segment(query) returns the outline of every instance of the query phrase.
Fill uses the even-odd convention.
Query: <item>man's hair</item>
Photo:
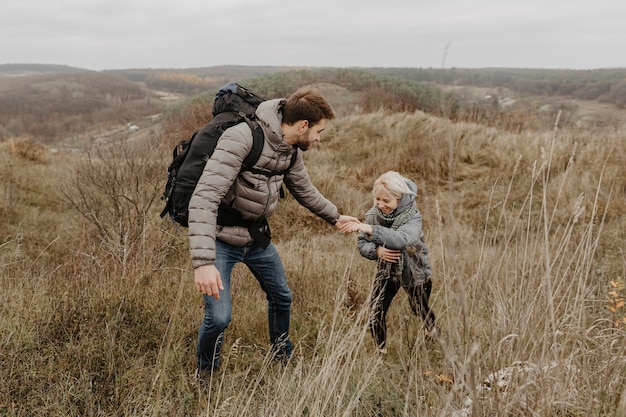
[[[317,89],[310,87],[301,87],[287,99],[282,111],[283,115],[282,122],[291,125],[301,120],[307,120],[310,125],[314,125],[323,119],[332,120],[335,116],[334,112],[329,104]]]
[[[375,180],[372,192],[374,197],[383,189],[387,190],[391,196],[397,199],[401,199],[404,194],[415,194],[408,186],[403,176],[397,172],[393,171],[387,171]]]

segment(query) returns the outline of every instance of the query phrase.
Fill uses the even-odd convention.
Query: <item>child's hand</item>
[[[356,227],[361,223],[358,219],[350,216],[346,216],[342,215],[335,224],[335,226],[340,232],[345,234],[353,232],[355,227]]]
[[[366,223],[362,223],[357,221],[358,222],[352,222],[346,225],[345,228],[345,232],[343,233],[352,233],[359,232],[371,235],[373,232],[372,226]]]
[[[393,250],[380,246],[376,249],[377,256],[381,259],[385,261],[393,263],[397,263],[399,259],[401,254],[400,250]]]

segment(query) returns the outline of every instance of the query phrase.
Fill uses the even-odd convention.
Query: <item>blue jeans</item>
[[[210,371],[218,368],[219,364],[220,351],[224,332],[232,319],[231,272],[234,266],[239,262],[243,262],[256,278],[266,295],[268,306],[268,322],[270,339],[273,353],[277,359],[286,359],[292,354],[292,344],[289,338],[290,310],[292,299],[292,294],[287,284],[287,279],[282,262],[275,247],[272,243],[265,249],[256,244],[244,247],[235,247],[216,240],[216,258],[215,265],[220,274],[224,288],[220,293],[220,300],[204,295],[204,317],[198,333],[197,355],[198,359],[198,368],[203,371]]]

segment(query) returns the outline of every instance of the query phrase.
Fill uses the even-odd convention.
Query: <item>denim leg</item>
[[[211,296],[204,295],[204,316],[198,332],[197,354],[198,360],[198,368],[203,371],[209,371],[217,369],[219,365],[220,352],[225,330],[229,324],[232,318],[232,307],[230,277],[233,266],[243,258],[243,248],[238,248],[216,241],[216,258],[215,265],[220,274],[224,288],[220,293],[220,299],[218,300]]]
[[[268,322],[270,338],[272,345],[272,350],[277,356],[285,358],[290,356],[292,352],[292,343],[289,338],[290,310],[292,299],[292,293],[288,286],[286,274],[280,257],[274,245],[271,243],[266,249],[256,245],[246,248],[246,253],[243,261],[254,275],[266,295],[268,306]]]

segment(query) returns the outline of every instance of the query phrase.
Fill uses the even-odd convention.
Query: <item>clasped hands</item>
[[[364,223],[353,217],[349,216],[341,216],[335,225],[340,232],[348,234],[358,232],[367,234],[371,237],[373,233],[373,229],[371,225]],[[390,249],[383,246],[378,246],[376,249],[376,253],[379,259],[392,263],[397,263],[401,255],[401,250]]]
[[[357,218],[350,216],[341,215],[338,220],[335,226],[339,231],[346,234],[350,233],[359,232],[366,233],[372,235],[372,229],[371,225],[364,223],[360,222]]]

